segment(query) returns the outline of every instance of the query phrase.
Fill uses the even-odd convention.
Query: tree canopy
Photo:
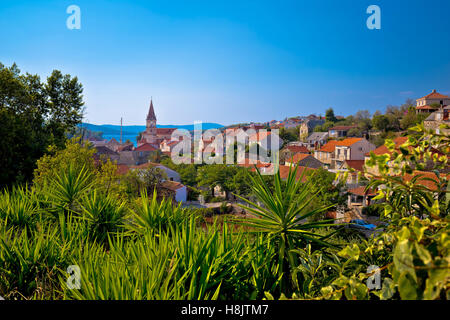
[[[0,173],[0,187],[10,186],[16,183],[27,182],[32,179],[37,160],[48,152],[48,146],[53,145],[57,148],[63,148],[67,138],[67,134],[73,132],[81,121],[83,112],[83,89],[77,77],[72,77],[68,74],[64,75],[55,69],[45,82],[41,82],[40,76],[27,73],[23,75],[15,63],[9,68],[0,63],[0,134],[2,141],[0,148],[0,165],[2,169]]]

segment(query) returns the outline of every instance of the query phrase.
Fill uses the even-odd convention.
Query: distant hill
[[[99,125],[84,123],[80,126],[94,132],[102,132],[103,139],[108,139],[115,138],[118,142],[120,139],[120,125],[111,125],[109,124]],[[124,126],[122,127],[123,131],[123,140],[125,141],[128,139],[135,143],[136,143],[136,137],[140,134],[138,133],[145,130],[147,126],[132,125]],[[190,125],[157,125],[158,128],[172,128],[185,129],[189,131],[194,130],[194,124]],[[216,123],[202,123],[202,130],[213,129],[218,129],[224,126]]]

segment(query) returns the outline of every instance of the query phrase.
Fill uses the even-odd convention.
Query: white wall
[[[187,200],[187,190],[186,186],[184,186],[176,190],[175,199],[178,202],[186,202]]]

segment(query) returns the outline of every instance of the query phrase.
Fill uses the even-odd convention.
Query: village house
[[[376,192],[370,189],[368,190],[367,191],[365,186],[360,186],[355,188],[351,189],[348,190],[348,207],[351,208],[362,208],[370,205],[372,201],[372,199],[376,196]]]
[[[161,187],[166,189],[170,191],[172,194],[172,199],[177,203],[182,202],[186,202],[187,200],[187,187],[181,183],[180,182],[170,181],[166,181],[168,180],[161,182]]]
[[[120,157],[119,153],[116,152],[112,150],[106,146],[96,146],[95,149],[94,157],[99,160],[105,160],[109,159],[112,161],[118,161]]]
[[[376,146],[364,138],[348,138],[343,140],[336,143],[335,147],[334,164],[332,160],[332,168],[338,168],[342,166],[346,160],[365,160],[365,154],[375,149]]]
[[[287,166],[294,166],[296,165],[304,167],[313,168],[318,168],[323,167],[323,164],[313,156],[310,154],[300,153],[296,153],[290,159],[286,159],[284,164]]]
[[[432,113],[439,110],[446,106],[450,106],[450,97],[439,93],[435,90],[434,89],[431,93],[423,97],[416,100],[416,112],[419,113]]]
[[[336,169],[330,171],[334,172],[339,173],[341,177],[345,174],[347,174],[347,178],[345,182],[348,189],[355,188],[360,186],[361,180],[364,176],[364,172],[365,168],[364,169],[365,160],[345,160],[340,166],[335,168]]]
[[[256,143],[257,144],[262,148],[269,150],[272,148],[272,139],[274,143],[275,143],[273,147],[278,146],[277,152],[281,148],[283,144],[283,140],[276,134],[275,134],[270,131],[258,131],[258,132],[250,136],[248,141],[249,141],[248,145],[250,146]]]
[[[350,130],[358,127],[355,125],[351,125],[347,126],[336,126],[328,129],[328,133],[330,138],[340,138],[347,137]]]
[[[334,158],[335,148],[338,141],[336,140],[330,140],[318,150],[314,151],[314,157],[322,163],[328,168],[331,166],[333,158]]]
[[[325,119],[307,119],[300,125],[299,132],[299,136],[300,140],[305,141],[308,136],[314,131],[314,128],[325,123]]]
[[[449,116],[450,110],[450,106],[448,105],[432,113],[424,120],[424,127],[429,130],[433,130],[435,133],[449,135],[450,133],[450,129],[448,128],[441,129],[440,127],[441,125],[445,125],[450,126],[450,120]]]
[[[313,132],[306,140],[307,145],[309,150],[314,150],[318,149],[324,145],[327,141],[329,136],[328,132]]]

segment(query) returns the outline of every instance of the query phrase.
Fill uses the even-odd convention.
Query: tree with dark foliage
[[[31,181],[37,160],[46,153],[48,146],[52,145],[63,149],[68,133],[74,132],[77,124],[81,123],[84,103],[82,93],[83,89],[77,78],[65,75],[55,69],[44,84],[38,75],[22,74],[18,67],[14,64],[9,68],[0,63],[0,135],[1,139],[0,150],[0,188],[19,183]]]

